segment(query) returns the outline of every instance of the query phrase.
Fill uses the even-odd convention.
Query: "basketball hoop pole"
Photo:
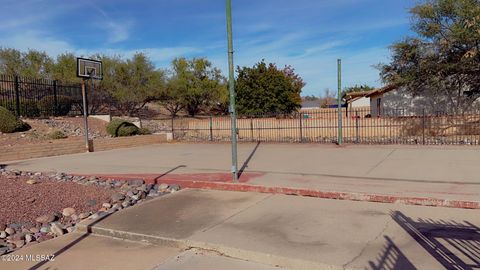
[[[88,112],[86,95],[85,80],[85,78],[82,78],[82,86],[81,84],[82,91],[83,107],[84,123],[85,141],[85,145],[88,153],[89,151],[90,153],[89,141],[89,137],[88,132],[89,134],[88,125]]]

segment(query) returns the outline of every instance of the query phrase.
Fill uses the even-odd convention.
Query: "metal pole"
[[[84,123],[85,141],[85,145],[88,153],[89,152],[90,152],[89,142],[88,131],[88,112],[86,94],[85,84],[85,80],[83,78],[82,80],[82,91],[83,105]]]
[[[342,110],[341,103],[342,99],[341,94],[341,59],[338,59],[337,61],[338,77],[338,99],[337,103],[338,107],[338,143],[340,146],[343,142],[342,122]]]
[[[17,76],[16,75],[14,79],[15,91],[15,108],[16,116],[19,117],[20,115],[20,102],[19,85],[19,77]]]
[[[231,170],[233,175],[233,181],[236,182],[238,181],[238,174],[237,151],[237,139],[236,116],[235,100],[234,69],[233,55],[234,53],[233,48],[232,23],[231,0],[226,0],[226,6],[227,28],[228,50],[229,79],[230,105],[229,109],[231,116],[231,129],[232,151],[232,166]]]

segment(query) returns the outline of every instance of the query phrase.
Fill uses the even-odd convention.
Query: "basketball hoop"
[[[90,146],[89,140],[88,129],[88,113],[86,92],[85,85],[86,80],[90,79],[92,83],[92,91],[94,85],[93,80],[103,80],[103,70],[101,61],[83,58],[77,58],[77,77],[82,78],[82,86],[83,108],[84,115],[85,135],[85,142],[87,153],[93,151]]]

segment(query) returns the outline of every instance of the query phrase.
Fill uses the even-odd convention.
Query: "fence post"
[[[172,115],[171,120],[171,126],[172,140],[175,140],[174,125],[174,117],[176,116]]]
[[[20,101],[19,84],[19,77],[17,76],[16,75],[14,79],[15,91],[15,104],[16,116],[19,117],[20,115]]]
[[[254,138],[253,125],[253,118],[250,118],[250,129],[251,141],[254,142]]]
[[[359,141],[359,118],[358,111],[355,111],[355,118],[356,134],[356,142],[358,145]]]
[[[53,82],[53,87],[54,103],[54,116],[57,116],[58,112],[58,106],[57,89],[57,82],[55,79]]]
[[[300,126],[299,124],[300,132],[300,141],[302,144],[303,140],[303,122],[302,124],[303,113],[300,113],[299,122]]]
[[[425,137],[426,121],[426,117],[425,108],[423,108],[422,119],[422,142],[424,146],[425,144]]]
[[[209,127],[210,137],[210,141],[213,141],[213,120],[211,115],[209,118]]]

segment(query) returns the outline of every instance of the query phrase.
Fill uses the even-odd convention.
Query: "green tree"
[[[112,57],[102,56],[101,58],[104,64],[104,79],[100,84],[100,89],[107,92],[115,101],[115,105],[118,110],[125,114],[132,115],[136,113],[148,103],[160,99],[164,90],[165,84],[165,71],[156,69],[151,61],[142,53],[137,53],[130,59],[124,60],[117,56]]]
[[[410,9],[412,16],[412,28],[416,33],[417,37],[407,37],[402,41],[395,43],[391,46],[392,56],[392,61],[388,64],[380,66],[382,79],[385,83],[394,84],[404,89],[414,96],[426,97],[434,101],[431,106],[441,107],[453,112],[460,113],[468,110],[480,96],[480,76],[478,76],[480,69],[480,2],[476,0],[428,0]]]
[[[186,110],[190,116],[194,116],[203,111],[207,112],[210,111],[221,102],[224,102],[224,97],[227,91],[226,86],[226,79],[221,74],[219,69],[212,66],[211,62],[204,58],[194,58],[190,60],[183,58],[177,58],[172,61],[172,75],[168,82],[167,92],[162,99],[162,102],[172,115],[176,115],[181,108]]]
[[[290,113],[298,110],[301,106],[301,91],[305,84],[299,75],[295,74],[294,69],[287,65],[283,70],[279,69],[274,63],[266,64],[263,60],[252,67],[237,67],[238,76],[236,81],[237,105],[238,113],[243,114]]]
[[[0,73],[6,75],[10,76],[19,75],[22,73],[22,67],[23,57],[22,53],[18,50],[9,48],[1,48],[0,51]]]
[[[54,65],[54,60],[44,52],[34,50],[30,50],[27,52],[22,52],[18,50],[10,48],[0,48],[0,73],[3,74],[13,76],[13,75],[34,78],[44,78],[51,79],[52,70]]]
[[[62,83],[67,83],[80,82],[80,80],[76,74],[76,56],[71,53],[65,53],[57,56],[55,63],[52,70],[52,78]]]

